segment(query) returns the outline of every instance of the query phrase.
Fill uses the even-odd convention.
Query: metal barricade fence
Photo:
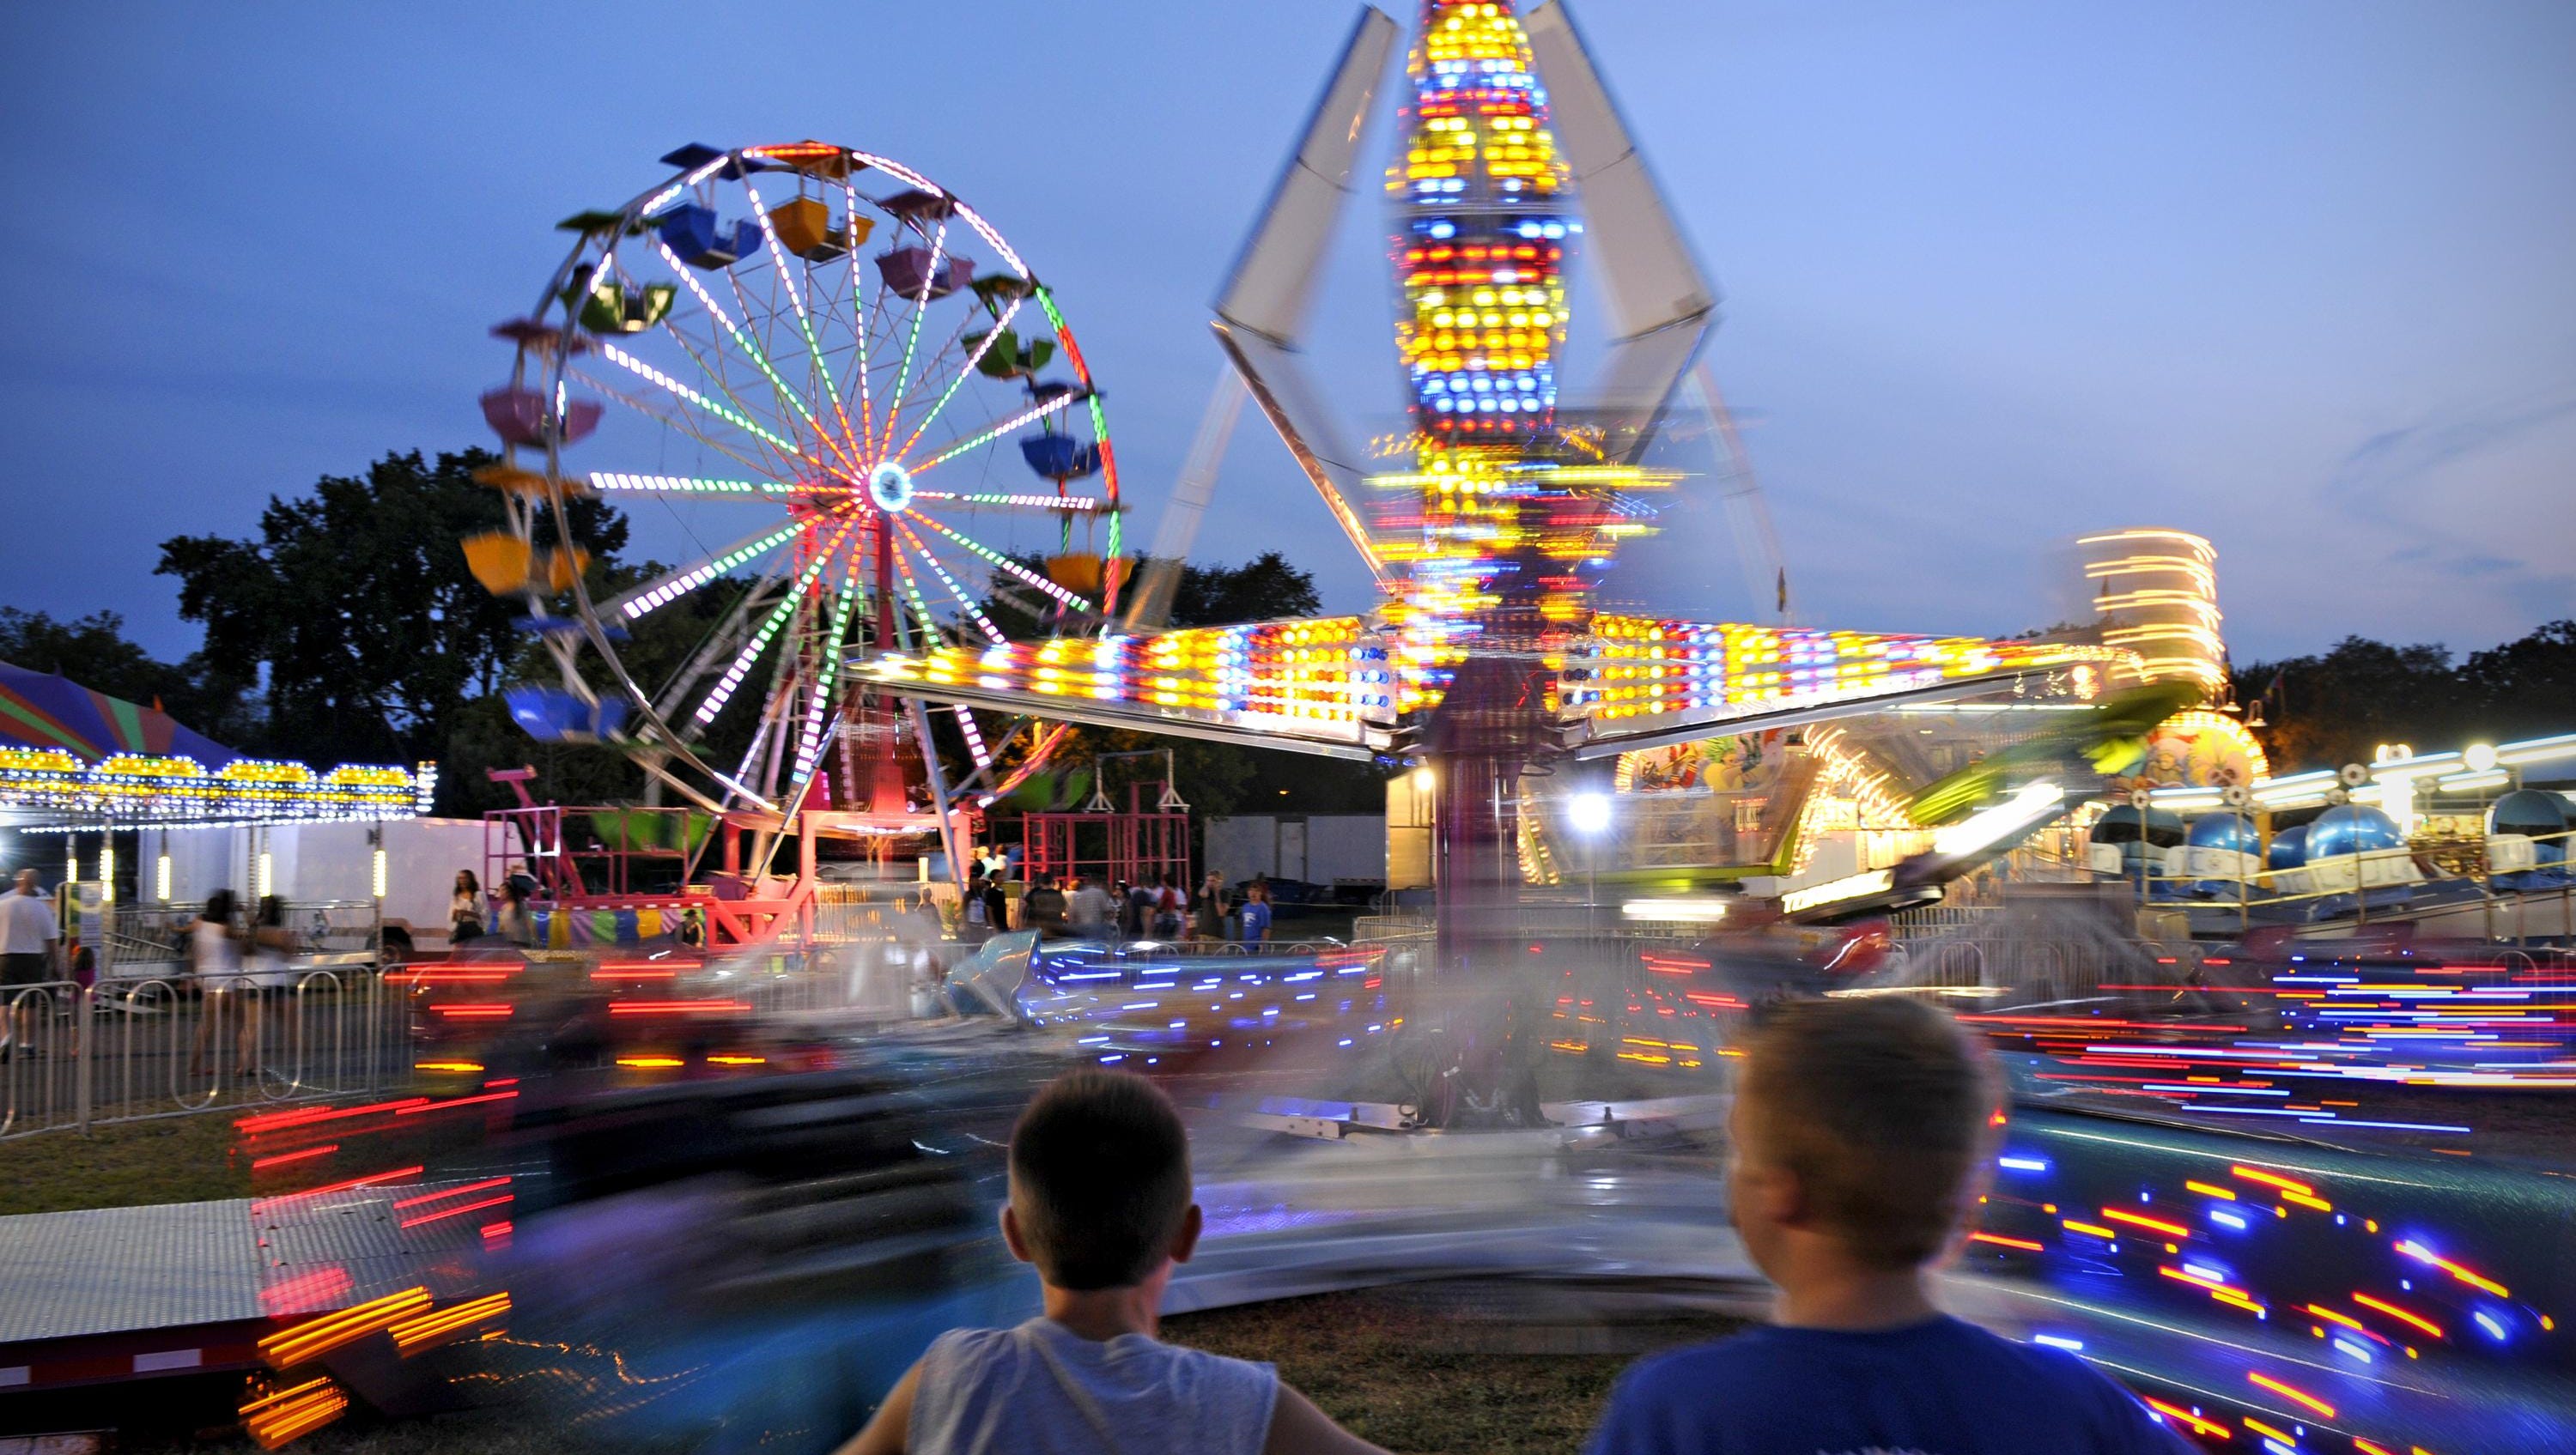
[[[166,975],[106,980],[87,988],[65,981],[13,987],[1,993],[9,1039],[0,1068],[0,1138],[101,1124],[390,1090],[411,1080],[409,997],[376,966],[323,963],[218,976]],[[323,950],[302,959],[326,961],[349,952]]]

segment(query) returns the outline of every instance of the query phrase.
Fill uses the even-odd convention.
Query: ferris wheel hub
[[[914,493],[911,475],[900,463],[890,460],[881,463],[870,473],[867,488],[869,499],[888,513],[900,513],[909,507],[913,500]]]

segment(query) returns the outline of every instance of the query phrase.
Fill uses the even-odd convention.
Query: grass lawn
[[[247,1168],[232,1163],[233,1116],[217,1113],[103,1125],[85,1135],[77,1131],[52,1131],[0,1142],[0,1215],[248,1197],[252,1189]]]
[[[1743,1324],[1722,1314],[1663,1314],[1611,1323],[1573,1303],[1463,1285],[1427,1285],[1334,1294],[1183,1316],[1166,1321],[1166,1339],[1233,1356],[1273,1362],[1281,1376],[1354,1433],[1404,1455],[1486,1452],[1566,1452],[1581,1448],[1618,1373],[1645,1351],[1720,1337]]]

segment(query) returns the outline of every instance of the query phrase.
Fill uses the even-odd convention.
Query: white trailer
[[[407,819],[141,829],[137,870],[138,908],[194,909],[219,889],[229,889],[246,902],[271,893],[294,905],[378,900],[387,932],[399,930],[417,950],[440,950],[447,947],[452,884],[459,869],[483,876],[486,824],[480,819],[411,818]]]
[[[1367,814],[1321,815],[1249,815],[1207,819],[1205,863],[1231,883],[1258,876],[1294,880],[1345,890],[1382,889],[1386,884],[1387,826],[1384,816]]]

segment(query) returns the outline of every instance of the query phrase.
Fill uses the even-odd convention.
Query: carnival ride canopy
[[[21,828],[415,817],[426,812],[436,781],[435,768],[344,765],[322,772],[301,764],[250,759],[176,722],[166,713],[89,689],[61,676],[0,663],[0,817]]]
[[[157,706],[147,707],[90,689],[56,673],[42,673],[0,661],[0,745],[67,751],[90,765],[118,755],[181,756],[212,769],[225,766],[242,756],[181,724]]]

